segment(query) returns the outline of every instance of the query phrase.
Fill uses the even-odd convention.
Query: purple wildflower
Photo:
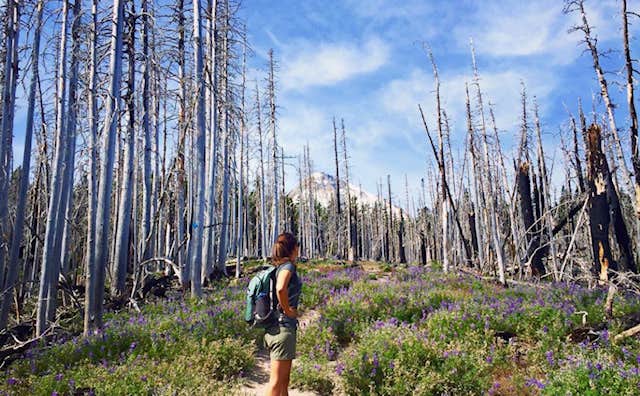
[[[530,387],[536,387],[539,389],[543,389],[545,388],[545,384],[539,380],[535,378],[531,378],[527,380],[525,384]]]
[[[11,377],[7,380],[7,384],[10,386],[15,385],[17,383],[17,379],[13,377]]]
[[[63,374],[62,373],[58,373],[55,377],[55,380],[58,382],[62,380],[63,376]]]
[[[554,362],[553,351],[548,351],[545,353],[548,364],[552,366],[554,365]]]

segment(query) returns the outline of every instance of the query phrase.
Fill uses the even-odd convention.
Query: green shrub
[[[291,376],[291,385],[296,388],[315,392],[321,395],[334,395],[335,383],[331,380],[332,376],[327,366],[318,364],[315,360],[305,357],[301,357],[296,360],[295,367],[292,371]]]
[[[487,366],[479,357],[460,351],[441,351],[436,344],[428,340],[425,334],[412,327],[378,323],[375,329],[367,330],[350,351],[346,352],[340,362],[344,368],[341,373],[346,393],[350,395],[447,394],[482,394],[486,389],[489,382]]]

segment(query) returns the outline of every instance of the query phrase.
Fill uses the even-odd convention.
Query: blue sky
[[[526,84],[530,99],[535,95],[539,104],[547,158],[554,170],[554,184],[559,187],[564,176],[559,131],[568,125],[567,109],[575,114],[579,97],[588,111],[599,90],[589,54],[583,53],[580,33],[566,33],[578,17],[562,14],[563,0],[481,0],[422,1],[416,0],[243,0],[239,17],[245,20],[254,55],[250,60],[250,79],[264,80],[268,50],[272,47],[279,65],[277,90],[279,141],[288,155],[301,155],[304,144],[309,143],[315,170],[334,173],[331,118],[344,118],[347,127],[352,181],[375,194],[377,181],[391,174],[396,202],[404,205],[404,179],[406,174],[413,193],[417,194],[420,178],[425,177],[428,164],[434,162],[417,110],[418,103],[424,107],[430,128],[435,131],[435,106],[432,69],[423,47],[424,42],[431,47],[439,68],[443,105],[450,119],[454,156],[463,151],[466,133],[464,85],[472,76],[469,40],[473,38],[486,102],[494,105],[504,153],[512,155],[519,133],[521,81]],[[602,48],[615,50],[603,62],[615,102],[620,106],[617,112],[618,126],[624,128],[623,139],[628,139],[624,86],[610,82],[622,82],[620,0],[587,0],[587,13]],[[22,159],[26,94],[20,85],[15,125],[14,160],[16,167]],[[287,180],[288,189],[297,183],[297,171],[290,165]],[[631,37],[632,56],[640,56],[637,39]],[[632,35],[636,34],[640,22],[633,18]],[[630,9],[637,12],[637,3],[630,2]],[[596,101],[598,111],[603,105]]]
[[[559,143],[559,129],[568,122],[565,107],[575,113],[578,97],[590,110],[593,96],[599,91],[589,56],[579,44],[580,33],[566,33],[578,17],[563,15],[561,0],[537,0],[529,2],[510,0],[457,1],[313,0],[244,0],[241,14],[247,21],[250,42],[255,52],[252,67],[264,70],[268,48],[273,48],[279,63],[279,139],[288,154],[302,153],[302,145],[309,141],[315,169],[333,173],[331,118],[344,117],[347,126],[353,181],[375,193],[377,180],[391,174],[397,197],[403,197],[404,174],[413,188],[417,188],[431,156],[417,110],[418,102],[425,108],[430,126],[435,130],[435,106],[431,66],[422,48],[423,41],[431,46],[440,71],[443,104],[451,120],[453,151],[461,150],[465,140],[464,83],[471,80],[471,61],[469,41],[473,37],[485,100],[493,103],[505,153],[512,154],[519,129],[521,81],[526,84],[530,99],[535,95],[539,104],[548,159],[559,169],[563,166]],[[621,49],[620,6],[617,0],[587,1],[588,16],[603,49]],[[623,69],[619,53],[613,53],[605,63],[607,70],[617,73]],[[612,85],[616,102],[626,109],[622,87]],[[621,126],[626,125],[625,111],[619,111]],[[632,39],[632,51],[638,52],[637,40]],[[554,176],[557,183],[565,174],[558,171]],[[293,175],[286,181],[294,183]],[[622,76],[610,75],[611,80]]]

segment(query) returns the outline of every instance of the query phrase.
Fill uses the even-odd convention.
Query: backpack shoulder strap
[[[270,281],[271,297],[272,309],[276,311],[278,304],[276,287],[277,281],[278,267],[274,267],[274,269],[270,274]]]

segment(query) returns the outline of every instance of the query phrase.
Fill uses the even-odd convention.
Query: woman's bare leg
[[[292,360],[271,360],[271,369],[269,386],[267,396],[288,396],[288,387],[292,362]]]

